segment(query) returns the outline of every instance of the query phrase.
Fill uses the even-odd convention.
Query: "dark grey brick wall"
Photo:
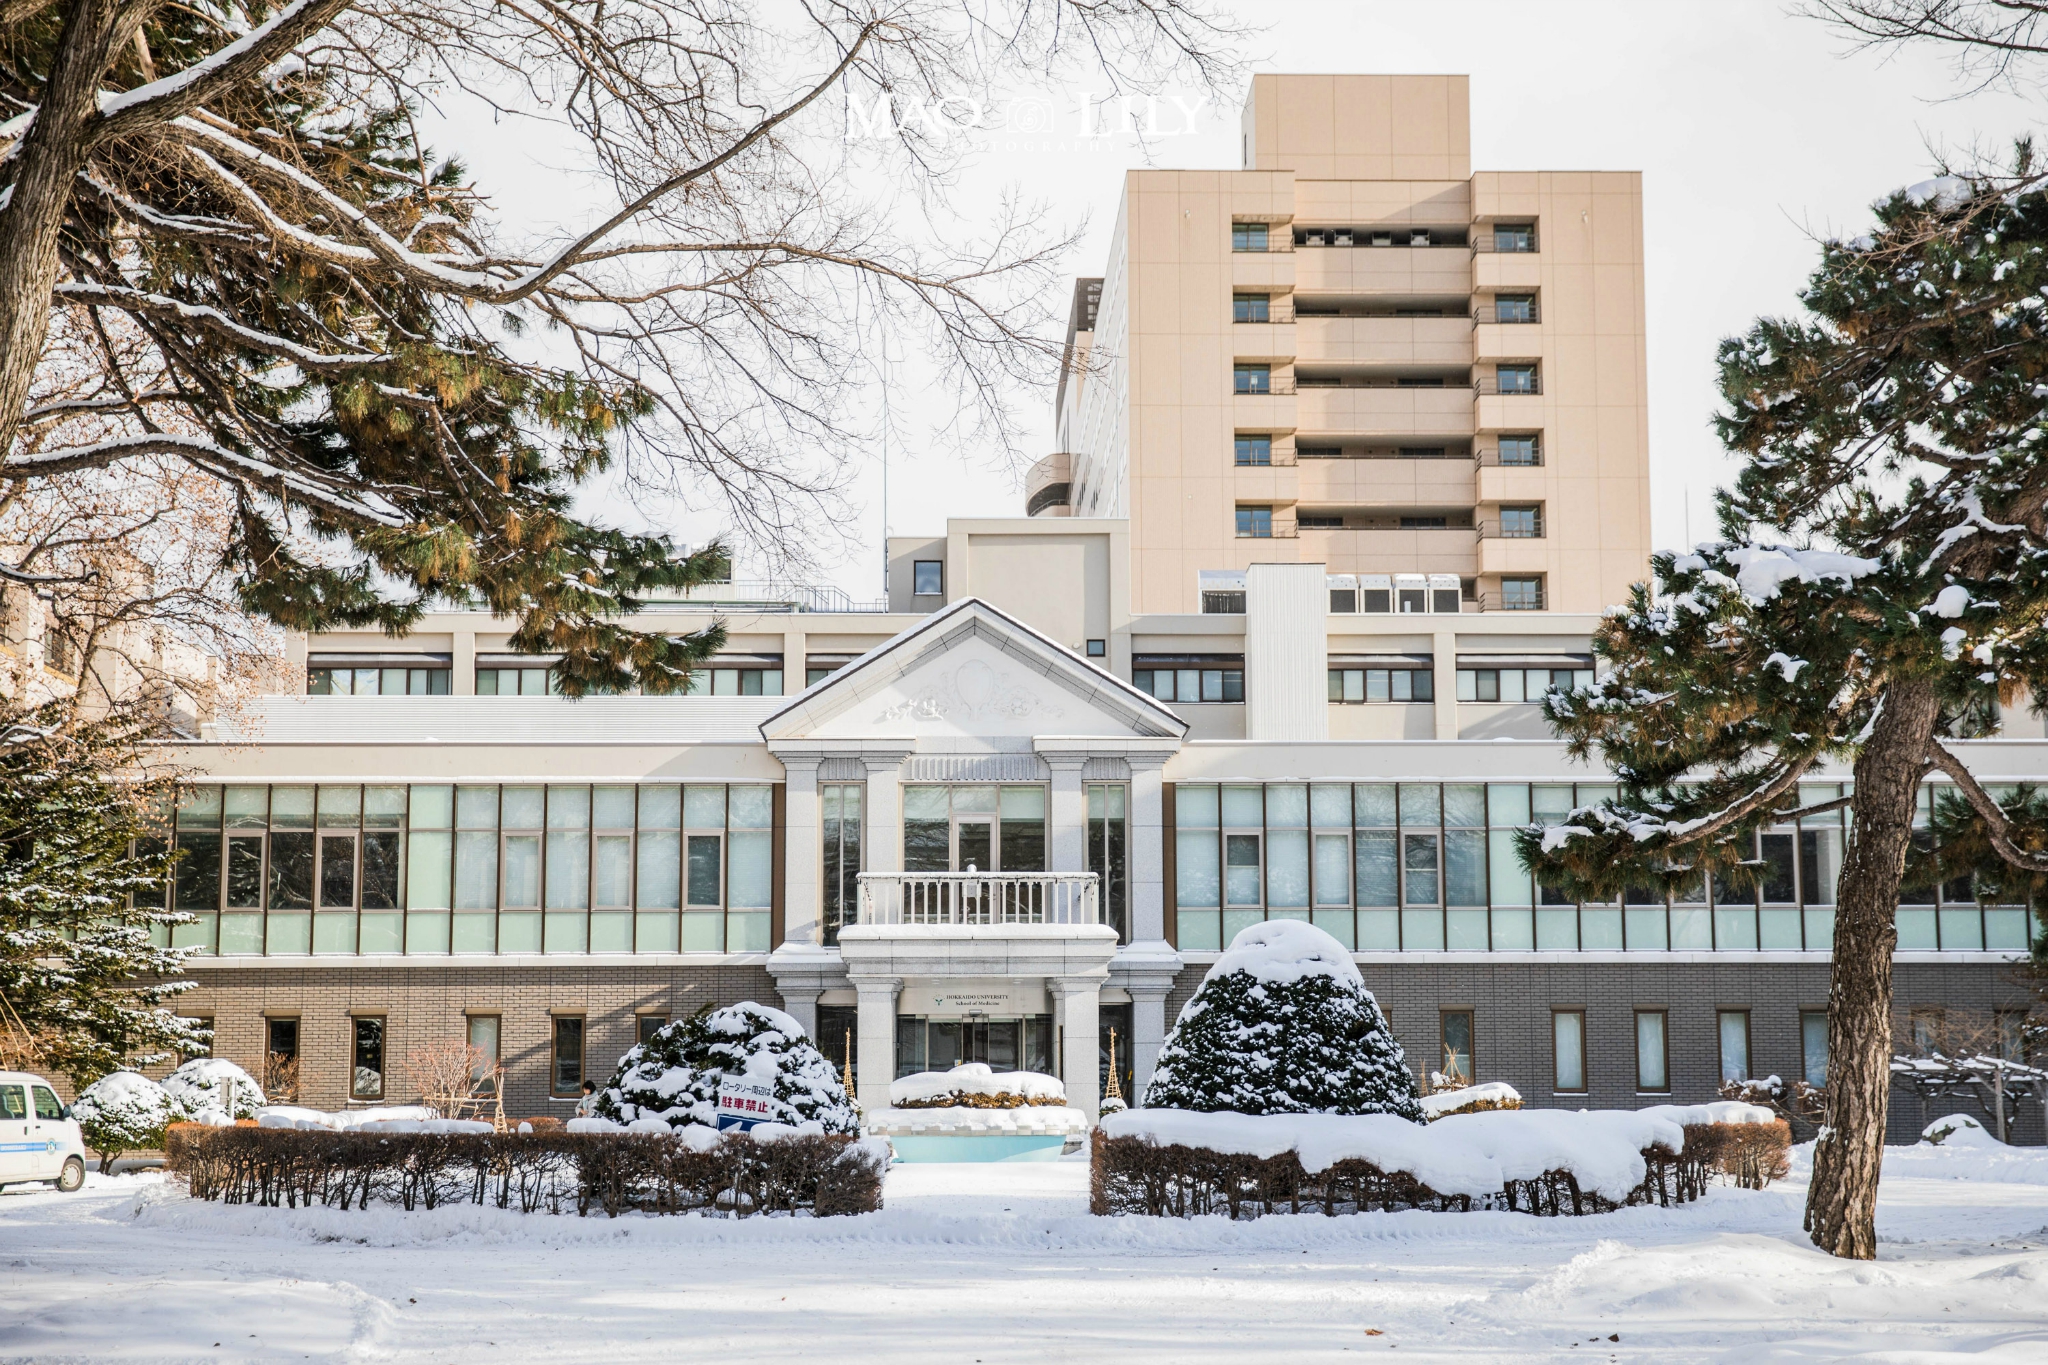
[[[1547,963],[1367,965],[1360,971],[1385,1010],[1413,1068],[1441,1064],[1440,1011],[1467,1008],[1474,1013],[1476,1080],[1506,1080],[1521,1093],[1526,1107],[1635,1108],[1663,1102],[1696,1103],[1719,1097],[1718,1011],[1744,1008],[1750,1012],[1751,1073],[1796,1078],[1801,1074],[1800,1011],[1827,1005],[1827,965],[1728,963]],[[1895,1000],[1899,1013],[1927,1007],[1975,1011],[2028,1007],[2032,996],[1999,965],[1899,965],[1895,971]],[[1586,1012],[1588,1092],[1561,1095],[1554,1090],[1551,1011],[1568,1006]],[[1641,1007],[1667,1010],[1671,1093],[1652,1096],[1636,1091],[1634,1014]],[[1889,1141],[1910,1143],[1934,1117],[1949,1112],[1977,1112],[1968,1099],[1927,1103],[1904,1091],[1893,1094]],[[1181,973],[1166,1004],[1169,1027],[1207,969],[1192,966]],[[2014,1138],[2029,1143],[2043,1142],[2041,1112],[2025,1101]]]

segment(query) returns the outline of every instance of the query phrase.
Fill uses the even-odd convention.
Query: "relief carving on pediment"
[[[880,712],[873,723],[950,720],[956,723],[999,718],[1022,719],[1034,716],[1057,718],[1063,714],[1063,707],[1046,699],[1032,687],[978,659],[968,659],[950,672],[933,679],[914,695]]]

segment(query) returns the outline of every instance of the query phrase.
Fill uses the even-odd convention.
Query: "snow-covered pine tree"
[[[174,1070],[162,1083],[173,1121],[221,1122],[253,1117],[267,1101],[261,1087],[241,1067],[220,1057],[202,1057],[187,1061]]]
[[[1331,935],[1303,921],[1275,920],[1253,925],[1238,933],[1180,1014],[1161,1051],[1144,1106],[1208,1112],[1382,1114],[1423,1122],[1414,1079],[1403,1054],[1347,951]]]
[[[99,1154],[99,1173],[109,1174],[112,1163],[129,1150],[161,1147],[165,1128],[171,1117],[170,1098],[162,1086],[134,1071],[120,1069],[99,1079],[84,1089],[71,1107],[74,1119],[79,1123],[85,1142]]]
[[[119,1068],[164,1060],[173,1050],[200,1050],[207,1038],[166,1006],[193,983],[177,980],[189,951],[154,946],[151,931],[190,917],[163,909],[162,889],[172,865],[158,820],[169,802],[170,779],[143,773],[141,744],[149,725],[123,709],[91,721],[79,721],[60,702],[29,708],[0,699],[0,1049],[14,1065],[56,1069],[80,1086]]]
[[[2013,176],[1946,177],[1886,198],[1871,236],[1824,245],[1799,318],[1762,320],[1720,348],[1721,440],[1745,462],[1732,488],[1718,495],[1722,541],[1653,557],[1656,588],[1640,584],[1595,634],[1605,673],[1590,691],[1550,694],[1544,710],[1575,756],[1599,756],[1620,780],[1616,799],[1518,837],[1525,861],[1544,882],[1576,898],[1611,900],[1629,885],[1681,887],[1708,873],[1740,895],[1754,884],[1758,825],[1848,805],[1851,833],[1835,895],[1826,1121],[1816,1151],[1805,1221],[1814,1243],[1836,1255],[1869,1259],[1888,1091],[1894,919],[1921,778],[1943,772],[1983,823],[1983,847],[2022,870],[2048,871],[2038,830],[2023,832],[1972,776],[1953,741],[1985,733],[1999,703],[2048,696],[2048,347],[2048,194],[2024,143]],[[1798,809],[1798,781],[1823,762],[1853,771],[1854,795]]]
[[[594,1107],[598,1115],[623,1124],[653,1118],[677,1128],[689,1125],[716,1126],[717,1094],[726,1076],[772,1089],[779,1112],[771,1120],[793,1125],[815,1124],[828,1134],[858,1133],[858,1117],[829,1060],[813,1045],[798,1022],[784,1012],[749,1001],[718,1009],[706,1008],[660,1029],[650,1040],[627,1051]]]

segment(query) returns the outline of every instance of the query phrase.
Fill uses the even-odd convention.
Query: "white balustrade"
[[[1023,924],[1100,925],[1099,876],[1090,872],[951,872],[860,873],[859,878],[859,923],[866,925],[996,925]]]

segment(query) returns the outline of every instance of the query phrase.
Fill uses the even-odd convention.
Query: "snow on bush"
[[[898,1108],[925,1108],[963,1106],[981,1108],[1015,1108],[1027,1106],[1062,1106],[1067,1102],[1063,1084],[1057,1077],[1029,1071],[994,1072],[984,1063],[966,1063],[945,1071],[920,1072],[892,1081],[889,1092],[890,1106]]]
[[[1936,1120],[1923,1129],[1922,1139],[1930,1144],[1954,1147],[1981,1147],[2000,1148],[2004,1146],[1977,1119],[1961,1114],[1952,1114]]]
[[[1253,924],[1236,935],[1182,1011],[1165,1043],[1143,1102],[1147,1108],[1257,1115],[1313,1113],[1392,1116],[1420,1124],[1424,1116],[1405,1057],[1346,950],[1328,933],[1302,921],[1277,920]]]
[[[627,1051],[594,1107],[600,1117],[629,1128],[651,1118],[676,1129],[690,1124],[716,1128],[717,1094],[726,1076],[772,1090],[776,1109],[770,1121],[832,1134],[858,1133],[858,1116],[831,1065],[805,1035],[800,1023],[784,1012],[749,1001],[700,1013],[661,1028],[650,1040]]]
[[[1366,1161],[1384,1172],[1408,1174],[1438,1194],[1492,1199],[1511,1181],[1531,1181],[1554,1171],[1569,1171],[1583,1190],[1620,1204],[1646,1180],[1645,1148],[1658,1147],[1678,1156],[1684,1148],[1684,1127],[1668,1118],[1629,1111],[1517,1110],[1449,1116],[1425,1127],[1388,1115],[1194,1113],[1147,1107],[1104,1118],[1100,1127],[1108,1137],[1142,1137],[1162,1146],[1175,1145],[1261,1158],[1295,1152],[1303,1170],[1314,1176],[1343,1161]]]
[[[79,1124],[86,1143],[99,1154],[99,1171],[107,1174],[114,1160],[128,1150],[160,1148],[171,1111],[169,1098],[163,1087],[134,1071],[115,1071],[86,1087],[72,1106],[72,1115]]]
[[[179,1066],[162,1084],[169,1101],[172,1119],[215,1124],[253,1117],[267,1101],[263,1091],[244,1070],[223,1058],[196,1058]]]
[[[1522,1107],[1519,1092],[1505,1082],[1489,1082],[1436,1091],[1422,1096],[1418,1100],[1426,1121],[1433,1122],[1450,1115],[1500,1110],[1517,1110]]]
[[[316,1131],[337,1131],[467,1133],[487,1133],[495,1130],[491,1122],[444,1119],[432,1108],[424,1106],[392,1106],[368,1108],[337,1113],[295,1106],[276,1105],[260,1108],[254,1116],[260,1127]]]

